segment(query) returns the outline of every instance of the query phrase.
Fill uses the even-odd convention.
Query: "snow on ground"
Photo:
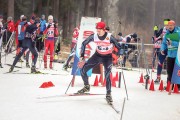
[[[33,74],[23,74],[25,73],[29,73],[31,69],[25,68],[25,63],[26,62],[22,63],[22,68],[16,68],[13,70],[20,70],[13,73],[4,74],[9,70],[10,67],[4,64],[4,58],[2,58],[3,65],[4,69],[0,68],[0,120],[120,120],[121,112],[124,98],[126,97],[123,80],[121,84],[121,88],[112,87],[112,94],[114,102],[115,107],[121,111],[118,115],[106,102],[105,99],[105,95],[93,96],[63,96],[72,78],[70,72],[62,71],[62,64],[58,63],[54,63],[55,70],[46,70],[40,69],[41,71],[52,74],[37,75]],[[124,73],[128,94],[129,99],[125,103],[124,113],[123,116],[123,120],[180,120],[180,94],[172,94],[170,97],[165,91],[161,92],[158,89],[159,85],[155,85],[155,91],[145,90],[142,84],[138,83],[141,72],[146,72],[140,68],[140,71],[123,71]],[[67,93],[73,93],[82,88],[83,84],[81,77],[76,77],[75,86],[70,88]],[[105,87],[92,87],[91,88],[91,93],[105,93]],[[55,86],[50,88],[39,88],[42,83],[52,81]],[[6,57],[6,63],[12,64],[13,60],[13,55],[11,54]],[[92,85],[96,75],[94,73],[90,79],[91,86]],[[113,74],[115,75],[116,71],[122,71],[113,67]],[[167,76],[163,75],[162,78],[165,82]],[[41,66],[39,60],[37,63],[37,67]],[[155,80],[156,73],[153,73],[153,77]],[[16,65],[21,67],[21,62]]]

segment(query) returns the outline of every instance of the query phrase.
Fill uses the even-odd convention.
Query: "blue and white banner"
[[[180,84],[180,54],[179,56],[180,52],[180,43],[179,41],[179,45],[177,54],[174,66],[173,74],[172,75],[172,81],[171,79],[172,84]]]
[[[84,40],[92,34],[96,32],[96,23],[101,21],[101,18],[93,17],[83,17],[81,18],[80,29],[77,43],[75,56],[74,58],[74,62],[72,70],[71,75],[80,75],[80,69],[78,69],[77,65],[79,61],[81,48],[81,45]],[[91,76],[92,72],[92,69],[88,71],[88,76]]]

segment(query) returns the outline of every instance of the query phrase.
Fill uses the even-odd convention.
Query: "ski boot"
[[[3,68],[1,62],[0,64],[0,68]]]
[[[12,72],[14,69],[14,67],[13,64],[9,70],[9,72]]]
[[[63,66],[63,70],[67,71],[68,67],[69,66],[65,65]]]
[[[31,69],[31,73],[38,74],[42,72],[38,71],[37,71],[35,66],[32,66]]]
[[[89,92],[90,90],[90,85],[85,85],[83,88],[77,91],[78,94],[82,94],[86,92]]]
[[[113,101],[112,98],[111,94],[109,93],[106,94],[106,99],[107,103],[111,105]]]
[[[50,62],[49,68],[52,69],[53,69],[52,62]]]
[[[18,62],[25,62],[20,58]]]
[[[159,84],[160,82],[160,77],[156,77],[158,78],[154,81],[155,84]]]
[[[47,62],[44,62],[44,69],[47,69]]]
[[[26,68],[30,68],[30,66],[28,62],[26,62]]]

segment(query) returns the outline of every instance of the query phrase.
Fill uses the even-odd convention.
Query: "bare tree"
[[[14,0],[8,0],[8,16],[10,16],[14,18]]]

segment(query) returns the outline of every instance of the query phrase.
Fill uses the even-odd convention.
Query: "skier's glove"
[[[51,26],[51,24],[50,24],[47,26],[48,30]]]

